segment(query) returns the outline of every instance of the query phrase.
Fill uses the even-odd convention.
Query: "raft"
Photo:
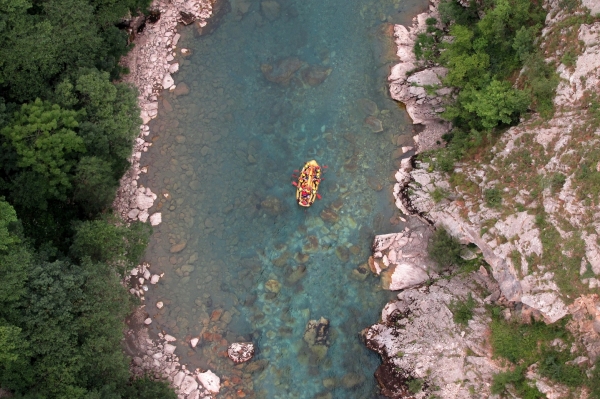
[[[299,174],[297,184],[296,198],[299,205],[303,207],[310,207],[315,201],[318,195],[317,193],[319,185],[321,181],[321,168],[315,160],[311,160],[305,164]]]

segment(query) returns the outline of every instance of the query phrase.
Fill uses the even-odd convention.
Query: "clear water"
[[[361,344],[358,332],[378,320],[381,307],[393,295],[380,289],[380,280],[370,274],[362,281],[355,269],[367,261],[373,235],[400,230],[392,201],[390,180],[397,165],[398,147],[411,142],[412,128],[403,110],[388,98],[385,78],[394,55],[390,23],[407,22],[427,5],[425,0],[357,0],[280,0],[279,16],[269,21],[259,1],[235,2],[212,34],[200,37],[192,26],[181,30],[180,46],[192,49],[192,55],[182,59],[175,83],[184,82],[190,87],[189,95],[164,94],[158,117],[151,125],[153,145],[141,160],[151,167],[141,182],[160,196],[154,210],[161,210],[163,223],[156,227],[146,257],[156,272],[165,272],[164,278],[147,293],[147,309],[154,318],[154,332],[165,331],[179,338],[177,353],[189,367],[210,368],[224,379],[220,397],[293,398],[378,398],[374,374],[380,359]],[[297,207],[291,174],[311,158],[329,166],[320,190],[323,198],[307,210]],[[314,87],[302,82],[302,68],[284,85],[268,81],[261,70],[263,63],[277,67],[279,60],[296,56],[305,66],[314,65],[332,69],[326,81]],[[303,338],[307,322],[324,317],[330,321],[329,346],[325,353],[311,349]],[[258,349],[253,361],[236,367],[225,355],[229,342],[253,341]],[[375,134],[365,120],[369,115],[381,121],[384,131]],[[195,349],[187,344],[192,337],[202,338]],[[154,305],[160,300],[166,305],[159,311]],[[185,242],[185,248],[178,252],[176,246]]]

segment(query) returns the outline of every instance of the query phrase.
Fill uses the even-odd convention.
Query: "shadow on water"
[[[380,360],[360,343],[359,331],[378,320],[380,308],[394,295],[381,289],[379,279],[364,270],[374,235],[403,229],[393,205],[391,179],[398,165],[399,147],[410,142],[413,129],[404,112],[387,95],[386,75],[394,54],[391,23],[406,22],[427,6],[425,0],[395,1],[333,0],[326,3],[313,0],[231,1],[231,9],[211,34],[200,36],[192,26],[183,29],[179,46],[192,49],[191,57],[181,58],[176,89],[161,98],[158,118],[151,127],[154,144],[141,160],[152,167],[142,182],[160,196],[154,210],[162,212],[163,223],[156,227],[146,258],[165,278],[147,294],[147,307],[155,321],[155,332],[164,331],[178,337],[178,356],[191,367],[209,368],[224,378],[220,397],[293,398],[378,398],[373,374]],[[312,158],[329,167],[320,189],[323,199],[305,211],[296,205],[290,174]],[[228,344],[238,341],[252,341],[258,346],[254,361],[236,366],[225,356]],[[323,318],[329,321],[326,337],[317,342],[304,332],[308,322]],[[201,338],[196,349],[188,346],[191,337]],[[166,306],[159,310],[153,305],[160,300]]]

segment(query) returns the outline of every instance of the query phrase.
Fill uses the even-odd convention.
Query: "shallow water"
[[[182,60],[176,83],[185,82],[191,90],[184,96],[165,92],[151,135],[154,144],[141,160],[150,166],[148,175],[139,182],[160,195],[154,210],[162,212],[163,223],[156,227],[146,257],[154,271],[165,272],[164,278],[147,295],[148,310],[155,320],[154,331],[165,331],[179,338],[177,353],[189,367],[209,368],[224,378],[220,397],[293,398],[378,398],[374,374],[380,359],[361,344],[358,332],[378,320],[380,309],[393,294],[380,289],[379,278],[355,270],[366,263],[373,235],[402,230],[393,205],[390,180],[397,166],[400,146],[410,143],[413,130],[404,111],[388,98],[385,78],[394,54],[390,23],[407,22],[427,5],[423,0],[398,1],[352,0],[279,0],[279,11],[257,1],[235,1],[214,32],[200,37],[192,26],[183,29],[179,46],[192,49],[192,55]],[[307,210],[297,207],[291,174],[311,158],[329,167],[319,191],[323,198]],[[258,349],[254,361],[235,367],[225,354],[229,342],[253,341]],[[310,347],[303,337],[308,320],[329,319],[328,347]],[[199,346],[190,349],[189,338],[200,336]],[[330,74],[320,85],[314,80],[330,69]],[[153,305],[160,300],[166,305],[160,311]],[[384,131],[373,132],[379,120]],[[270,71],[273,82],[262,71]]]

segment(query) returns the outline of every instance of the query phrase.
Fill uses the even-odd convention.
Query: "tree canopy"
[[[167,384],[149,378],[131,379],[128,369],[129,360],[121,349],[124,320],[134,304],[134,299],[119,282],[124,272],[138,263],[148,242],[151,226],[141,223],[127,225],[111,212],[110,207],[121,177],[128,167],[133,141],[139,132],[140,121],[135,89],[116,81],[123,70],[117,62],[128,51],[127,34],[115,26],[126,16],[146,9],[149,0],[0,0],[0,183],[0,386],[23,398],[140,399],[177,398]]]

